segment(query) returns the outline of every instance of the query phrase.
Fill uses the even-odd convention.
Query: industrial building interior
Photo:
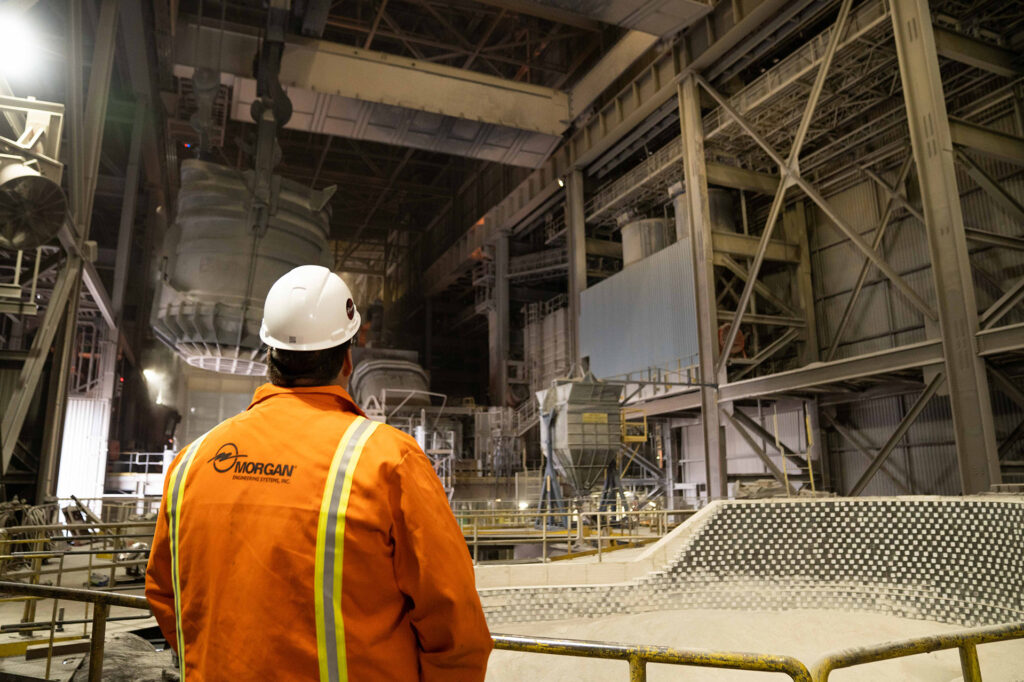
[[[839,648],[907,640],[898,653],[839,679],[1024,680],[1024,234],[1024,1],[1008,0],[8,0],[0,3],[0,544],[0,678],[93,680],[119,666],[151,665],[117,680],[176,674],[143,603],[92,604],[44,591],[58,585],[137,597],[167,467],[179,449],[246,407],[267,372],[259,328],[269,285],[298,264],[325,264],[350,284],[362,315],[350,392],[367,414],[413,435],[435,467],[467,542],[489,627],[497,642],[486,679],[624,679],[628,671],[658,679],[745,679],[750,669],[824,681],[829,671],[804,665]],[[629,649],[541,656],[523,640],[542,636],[668,647],[660,656]],[[152,641],[144,656],[115,654],[127,636]],[[906,638],[944,635],[942,646],[915,649]],[[776,658],[745,659],[729,651],[761,651]],[[718,652],[701,664],[691,648]]]

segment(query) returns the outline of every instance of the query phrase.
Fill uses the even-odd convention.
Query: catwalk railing
[[[492,634],[495,649],[511,651],[627,661],[630,682],[645,682],[647,677],[646,665],[650,663],[786,674],[796,682],[827,682],[832,670],[948,649],[959,648],[964,682],[982,682],[982,677],[976,647],[981,644],[1024,638],[1024,622],[977,628],[844,650],[826,655],[810,668],[796,658],[785,655],[688,649],[564,639],[538,638],[519,635]],[[89,671],[89,682],[99,682],[103,676],[103,660],[106,626],[112,606],[149,611],[145,597],[108,592],[8,582],[0,582],[0,592],[17,595],[24,599],[54,599],[54,613],[59,600],[91,604],[95,606],[91,620]],[[53,640],[53,627],[51,623],[51,649]]]
[[[694,514],[697,510],[677,510],[649,509],[634,511],[584,511],[568,508],[563,511],[539,511],[532,509],[478,510],[454,512],[475,562],[480,563],[479,554],[482,547],[504,547],[519,545],[540,544],[540,555],[532,560],[542,562],[595,555],[600,562],[608,552],[644,545],[659,540],[674,528]]]

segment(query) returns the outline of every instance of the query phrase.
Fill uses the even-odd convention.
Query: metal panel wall
[[[581,356],[590,358],[590,367],[596,376],[606,378],[641,372],[653,367],[668,368],[685,367],[696,363],[698,349],[690,240],[682,240],[630,266],[613,276],[583,291],[581,297]]]
[[[101,497],[103,493],[108,449],[108,439],[111,407],[108,399],[68,397],[57,484],[57,497],[66,498],[73,494],[80,498],[92,498]]]

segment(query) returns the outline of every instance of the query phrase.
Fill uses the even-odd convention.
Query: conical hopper
[[[589,376],[583,379],[554,382],[552,388],[537,393],[542,412],[555,411],[551,431],[553,463],[558,474],[571,485],[577,496],[587,495],[602,479],[608,463],[614,460],[621,445],[621,418],[619,402],[621,386],[602,383]]]

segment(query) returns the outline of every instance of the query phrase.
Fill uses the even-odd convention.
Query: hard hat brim
[[[323,350],[339,346],[355,338],[361,326],[361,316],[357,310],[353,318],[342,333],[337,337],[309,343],[302,343],[285,341],[274,337],[268,331],[265,323],[261,325],[260,334],[261,341],[269,347],[281,350],[298,351],[314,351]]]

